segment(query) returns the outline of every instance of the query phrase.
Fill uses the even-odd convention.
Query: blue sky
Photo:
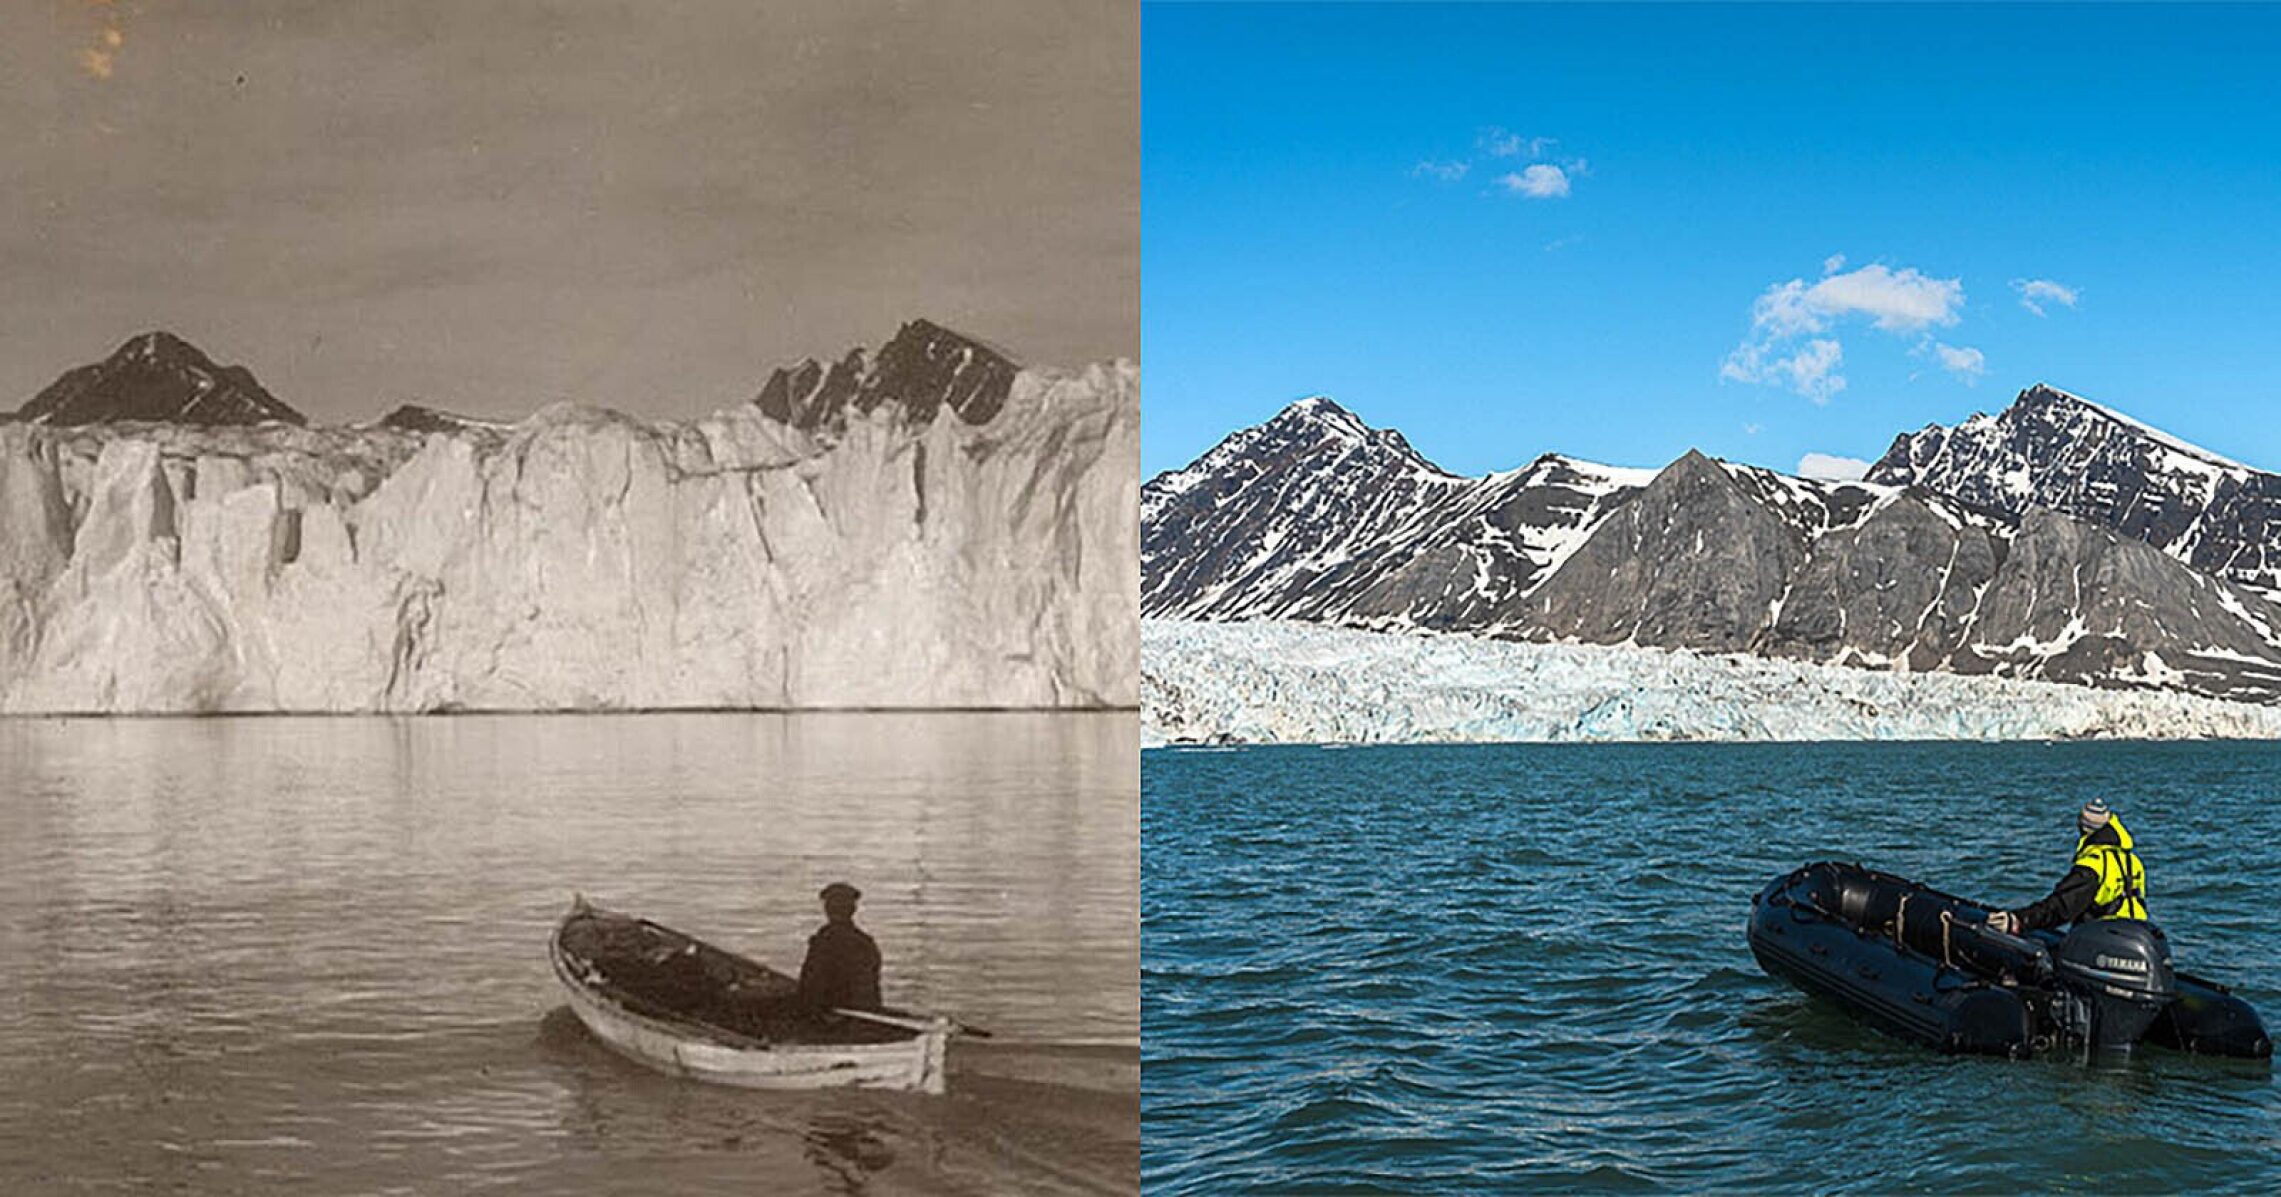
[[[1222,5],[1156,3],[1143,13],[1143,476],[1181,466],[1227,433],[1323,392],[1463,474],[1510,468],[1549,450],[1622,465],[1662,465],[1687,449],[1793,471],[1807,453],[1874,460],[1897,432],[2000,408],[2037,380],[2071,390],[2248,464],[2281,470],[2281,7]]]

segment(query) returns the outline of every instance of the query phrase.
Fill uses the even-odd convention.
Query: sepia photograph
[[[2281,7],[2073,4],[1147,4],[1143,56],[1143,326],[1153,378],[1142,440],[1143,1182],[1148,1192],[2261,1193],[2281,1171],[2269,1018],[2281,1018],[2281,939],[2264,919],[2281,868],[2281,359],[2270,330],[2281,301]]]
[[[0,59],[0,747],[0,1191],[11,1193],[1132,1193],[1140,1187],[1140,11],[1116,0],[796,0],[792,2],[10,0]]]

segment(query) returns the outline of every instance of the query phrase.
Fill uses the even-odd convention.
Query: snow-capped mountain
[[[2040,384],[2023,391],[1999,416],[1976,415],[1954,428],[1935,425],[1899,436],[1866,476],[1870,482],[1919,486],[2018,517],[2038,506],[2092,521],[2156,547],[2199,570],[2281,598],[2281,475],[2259,471],[2182,441],[2078,396]]]
[[[147,421],[216,426],[258,424],[272,420],[300,426],[306,418],[267,392],[247,369],[237,366],[219,366],[193,345],[166,331],[151,331],[129,339],[103,361],[69,370],[15,413],[23,422],[60,426],[122,421]]]
[[[1187,468],[1154,478],[1142,488],[1142,607],[1146,614],[1212,618],[1300,618],[1378,626],[1478,628],[1498,626],[1510,605],[1568,552],[1603,511],[1648,481],[1654,472],[1615,468],[1548,455],[1519,470],[1477,478],[1456,477],[1423,459],[1397,431],[1372,429],[1327,397],[1297,402],[1264,424],[1234,433]]]
[[[1659,472],[1619,471],[1547,457],[1518,472],[1457,479],[1424,460],[1393,432],[1373,430],[1326,400],[1309,400],[1228,439],[1187,469],[1158,477],[1143,488],[1143,611],[1184,619],[1302,619],[1367,628],[1408,626],[1523,639],[1740,652],[1830,664],[2034,678],[2116,687],[2171,688],[2252,701],[2281,700],[2281,608],[2244,586],[2207,575],[2117,532],[2040,507],[2015,516],[1919,487],[1799,479],[1689,453]]]
[[[933,415],[920,420],[892,393],[839,413],[827,435],[773,418],[751,403],[688,423],[653,423],[586,406],[553,405],[506,429],[440,419],[427,428],[0,423],[0,710],[11,712],[377,711],[491,709],[1133,706],[1138,690],[1138,366],[1115,362],[1077,371],[1019,370],[986,420],[935,388],[915,397]]]

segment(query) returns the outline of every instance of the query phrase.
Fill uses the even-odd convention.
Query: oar
[[[844,1008],[835,1008],[832,1012],[839,1015],[919,1032],[934,1031],[939,1024],[946,1024],[955,1032],[981,1039],[995,1038],[992,1032],[946,1018],[935,1020],[925,1020],[909,1017],[900,1017],[873,1012]]]

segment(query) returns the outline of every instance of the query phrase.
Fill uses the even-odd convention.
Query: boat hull
[[[1747,936],[1754,956],[1767,973],[1827,999],[1891,1035],[1948,1052],[2021,1057],[2068,1042],[2072,1033],[2063,985],[2054,981],[2050,962],[2063,937],[2040,930],[2022,938],[1988,934],[1981,929],[1990,909],[1896,876],[1852,865],[1821,862],[1777,878],[1754,898]],[[2174,993],[2136,1041],[2202,1054],[2270,1059],[2273,1046],[2254,1009],[2223,986],[2190,974],[2174,973]]]
[[[870,1043],[754,1043],[728,1031],[668,1013],[641,1011],[613,994],[580,961],[564,949],[560,928],[549,944],[550,960],[574,1014],[600,1042],[616,1053],[662,1073],[717,1084],[764,1090],[809,1090],[831,1088],[887,1089],[942,1094],[948,1089],[945,1064],[952,1023],[932,1019],[905,1038]]]
[[[2032,1049],[2033,1033],[2029,1011],[2017,990],[1903,949],[1883,937],[1872,937],[1804,899],[1799,873],[1778,881],[1754,901],[1748,941],[1762,968],[1807,992],[1827,998],[1895,1036],[1953,1053],[2024,1055]]]

